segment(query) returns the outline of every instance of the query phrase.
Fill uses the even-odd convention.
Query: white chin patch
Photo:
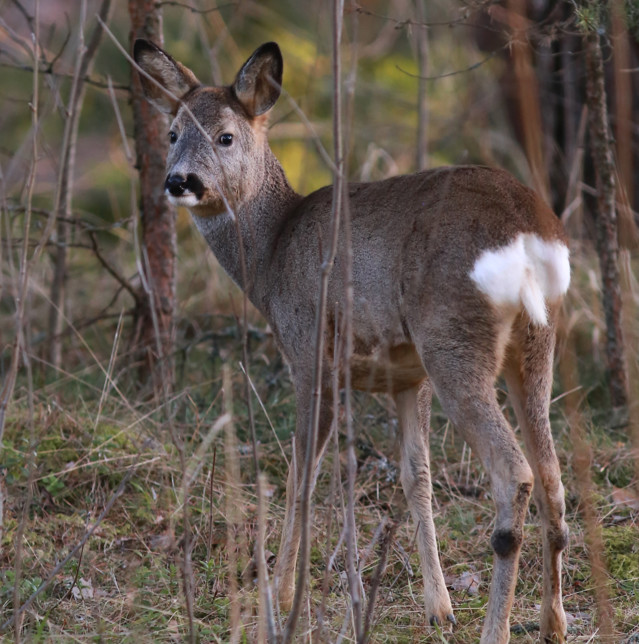
[[[176,206],[180,206],[188,208],[190,207],[194,207],[199,204],[199,199],[192,193],[186,193],[178,197],[171,194],[167,192],[168,199],[172,204]]]
[[[480,290],[490,298],[495,305],[519,306],[523,305],[533,322],[540,325],[547,325],[547,315],[546,302],[556,300],[566,292],[570,279],[569,255],[568,248],[559,241],[545,241],[534,234],[520,234],[513,242],[499,249],[484,251],[476,261],[470,276]]]

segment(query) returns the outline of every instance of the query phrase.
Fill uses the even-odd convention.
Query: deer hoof
[[[432,615],[429,620],[430,626],[436,626],[442,628],[446,622],[450,623],[453,627],[457,625],[456,619],[452,613],[448,613],[445,618],[445,621],[436,615]]]

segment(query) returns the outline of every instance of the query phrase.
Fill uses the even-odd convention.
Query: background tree
[[[506,62],[499,82],[514,132],[526,152],[536,183],[547,183],[547,198],[575,236],[585,235],[597,242],[603,286],[602,297],[606,321],[606,353],[610,400],[615,408],[627,405],[626,360],[621,321],[622,317],[618,259],[618,246],[636,250],[639,246],[635,205],[639,200],[639,186],[628,180],[633,167],[639,167],[639,133],[631,124],[639,119],[639,79],[628,71],[639,64],[638,15],[635,3],[589,1],[584,3],[516,0],[494,5],[478,15],[476,39],[483,51],[497,52]],[[528,61],[533,83],[516,70],[523,51]],[[615,190],[617,168],[612,157],[620,159],[621,185]],[[616,133],[616,149],[612,144],[611,121]],[[614,44],[625,54],[621,62]]]
[[[139,373],[143,379],[152,374],[155,391],[166,392],[172,387],[173,367],[176,270],[176,240],[175,213],[164,193],[165,161],[168,148],[168,118],[150,105],[144,97],[138,73],[132,70],[131,85],[131,104],[133,112],[134,135],[140,184],[141,256],[140,275],[142,279],[142,289],[135,313],[135,332],[132,344],[142,352],[143,367]],[[161,5],[154,0],[129,0],[128,4],[131,21],[130,41],[131,47],[137,38],[146,38],[161,46],[163,42],[162,13]]]

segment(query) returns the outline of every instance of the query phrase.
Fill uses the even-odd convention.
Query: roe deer
[[[546,641],[564,641],[567,626],[561,598],[561,557],[568,540],[563,489],[549,422],[556,313],[571,278],[566,238],[559,220],[538,196],[502,170],[479,167],[445,167],[371,183],[352,183],[348,189],[351,215],[354,291],[352,381],[354,388],[393,395],[400,424],[401,481],[415,524],[424,582],[426,620],[441,625],[455,621],[438,556],[432,510],[428,436],[432,393],[488,471],[497,517],[491,543],[495,555],[489,601],[481,641],[485,644],[501,644],[509,641],[509,618],[516,582],[525,515],[533,492],[543,527],[543,597],[540,632]],[[291,372],[297,402],[296,461],[303,464],[310,423],[315,317],[324,243],[329,239],[332,193],[330,185],[304,198],[293,190],[267,142],[267,115],[280,95],[283,59],[276,43],[262,44],[244,64],[231,87],[202,86],[193,73],[149,41],[137,40],[134,50],[135,61],[155,82],[141,75],[147,99],[172,116],[165,188],[173,204],[186,206],[220,263],[268,321]],[[332,424],[333,339],[344,304],[344,245],[341,241],[329,286],[325,360],[315,466],[319,463]],[[302,467],[289,471],[285,520],[275,577],[282,606],[290,606],[300,539],[299,495]],[[526,457],[499,407],[494,386],[499,373],[504,374],[524,440]]]

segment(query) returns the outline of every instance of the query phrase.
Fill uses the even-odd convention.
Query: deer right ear
[[[147,99],[161,111],[165,113],[173,114],[177,112],[181,98],[190,90],[201,84],[191,71],[150,41],[139,39],[134,43],[134,58],[139,67],[157,82],[152,81],[141,73],[140,77],[144,93]]]
[[[233,90],[236,96],[251,117],[255,117],[264,114],[273,107],[281,92],[283,65],[282,56],[278,45],[272,41],[259,47],[244,64],[238,73],[233,86]]]

